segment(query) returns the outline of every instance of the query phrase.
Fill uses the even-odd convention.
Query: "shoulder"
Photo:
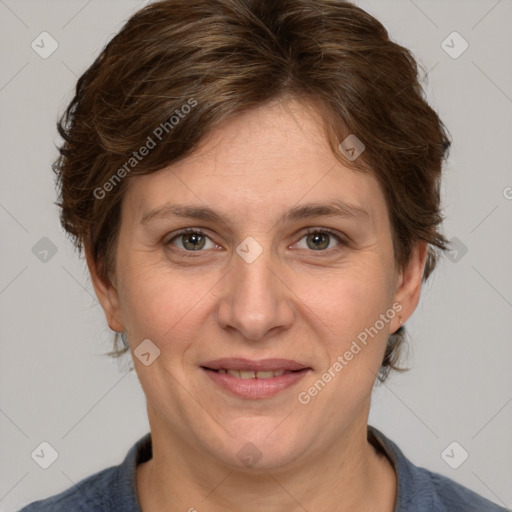
[[[368,439],[373,444],[378,443],[378,447],[389,458],[395,469],[397,476],[397,500],[395,512],[505,512],[505,509],[479,495],[468,488],[443,475],[415,465],[409,460],[405,456],[398,446],[374,427],[368,426]]]
[[[435,496],[444,507],[442,510],[457,512],[504,512],[507,510],[484,498],[473,491],[450,479],[442,475],[427,470],[423,468],[418,468],[418,470],[424,473],[425,477],[429,479],[435,492]]]
[[[117,467],[110,467],[84,479],[74,486],[56,495],[46,499],[34,502],[23,508],[20,512],[61,512],[73,510],[75,512],[102,511],[110,510],[107,508],[108,500],[108,495],[106,492],[109,488],[114,480]]]
[[[147,434],[133,445],[120,465],[107,468],[82,480],[70,488],[56,495],[43,500],[34,502],[21,509],[20,512],[118,512],[140,512],[136,491],[136,465],[151,458],[151,436]]]

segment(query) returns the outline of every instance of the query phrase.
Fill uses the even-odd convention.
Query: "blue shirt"
[[[487,500],[465,487],[446,477],[415,465],[406,458],[398,446],[373,427],[368,426],[368,440],[380,452],[387,456],[394,467],[397,477],[397,494],[394,512],[507,512],[505,509]],[[131,448],[121,464],[103,470],[82,480],[75,486],[59,494],[44,500],[35,502],[23,508],[20,512],[141,512],[136,490],[136,466],[152,458],[152,447],[151,436],[149,432]]]

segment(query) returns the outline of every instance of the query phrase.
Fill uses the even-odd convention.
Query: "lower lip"
[[[305,369],[266,379],[241,379],[228,374],[221,374],[212,370],[202,369],[216,384],[235,395],[242,398],[251,399],[258,399],[267,398],[275,395],[281,391],[292,386],[303,378],[310,369]]]

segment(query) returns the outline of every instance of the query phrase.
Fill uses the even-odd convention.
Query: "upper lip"
[[[202,367],[214,370],[225,369],[248,371],[271,371],[284,370],[295,371],[304,369],[308,367],[293,360],[273,358],[272,359],[252,360],[241,358],[222,358],[214,360],[201,364]]]

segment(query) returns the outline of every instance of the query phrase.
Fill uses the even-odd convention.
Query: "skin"
[[[110,283],[98,278],[91,257],[87,255],[93,283],[111,329],[126,332],[132,351],[147,338],[160,349],[160,356],[147,367],[134,357],[134,365],[146,397],[154,458],[137,467],[137,491],[143,511],[304,511],[393,511],[396,495],[396,475],[387,458],[378,455],[366,438],[371,393],[389,335],[411,316],[419,300],[427,245],[417,242],[405,271],[396,270],[389,219],[383,192],[372,173],[355,172],[338,161],[329,149],[320,118],[309,104],[291,99],[271,103],[233,118],[212,132],[193,155],[167,168],[131,180],[123,201],[115,273]],[[312,368],[300,382],[268,399],[243,399],[221,390],[200,368],[201,363],[221,357],[291,358]],[[297,401],[299,392],[308,390],[361,333],[397,302],[402,309],[306,406]],[[310,202],[328,202],[337,198],[367,210],[367,218],[318,217],[275,223],[288,208]],[[207,206],[226,216],[227,222],[166,216],[140,223],[145,213],[166,203]],[[236,247],[250,235],[264,251],[250,264],[237,254]],[[255,466],[247,468],[236,454],[249,441],[263,454]],[[207,238],[199,244],[186,235],[176,238],[175,232],[186,227],[203,229]],[[305,228],[332,229],[344,243],[331,236],[315,241],[305,232]],[[194,242],[202,248],[193,252]]]

